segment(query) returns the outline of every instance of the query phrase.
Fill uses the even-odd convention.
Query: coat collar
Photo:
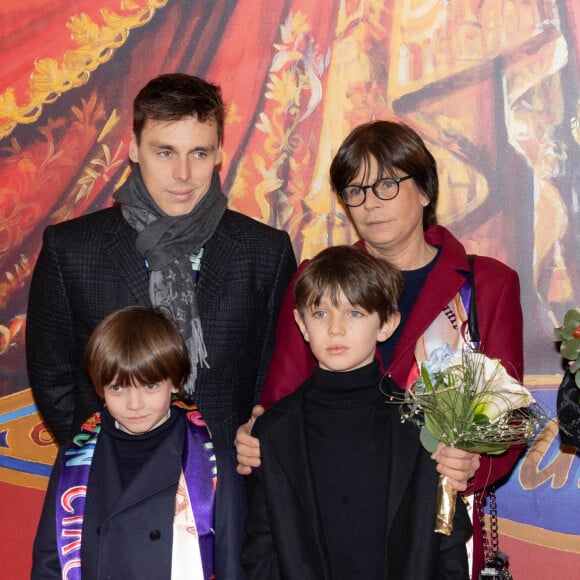
[[[103,233],[106,239],[103,249],[119,273],[119,277],[139,304],[149,303],[149,280],[147,270],[143,259],[136,250],[136,241],[137,233],[123,218],[120,206],[116,205],[107,215],[104,224]],[[198,289],[198,301],[202,304],[210,302],[220,295],[220,291],[231,272],[235,267],[235,262],[239,255],[239,244],[234,236],[225,225],[224,221],[228,215],[227,209],[216,230],[205,246]]]
[[[149,304],[148,273],[143,259],[136,250],[136,241],[137,233],[123,218],[120,205],[115,205],[108,215],[103,232],[106,239],[103,250],[108,256],[118,272],[118,277],[127,287],[130,293],[134,296],[136,304]]]
[[[457,293],[466,280],[465,276],[469,269],[467,255],[463,246],[457,238],[448,230],[441,226],[435,225],[429,227],[424,233],[426,241],[431,245],[441,248],[436,265],[429,274],[400,336],[389,366],[388,370],[399,384],[403,387],[412,364],[416,343],[431,323]],[[356,245],[364,249],[364,243],[361,239]]]
[[[390,433],[391,437],[390,446],[390,470],[388,490],[386,538],[390,536],[394,520],[402,500],[407,491],[412,474],[421,448],[416,426],[406,422],[401,423],[398,411],[398,405],[391,405],[392,409],[390,425]]]
[[[283,414],[283,419],[275,423],[271,439],[273,452],[290,485],[293,489],[312,530],[318,551],[318,557],[328,575],[328,562],[323,531],[316,499],[306,442],[303,403],[304,385],[277,406],[276,410],[269,411]]]
[[[121,492],[121,479],[117,468],[113,468],[115,453],[112,440],[102,434],[97,449],[99,456],[95,455],[94,466],[90,475],[90,486],[91,491],[87,498],[96,508],[104,519],[110,519],[131,506],[141,501],[145,498],[156,494],[167,487],[176,486],[181,472],[181,458],[185,425],[183,421],[177,421],[176,425],[168,432],[166,437],[155,451],[155,461],[149,461],[144,465],[137,478],[130,482],[126,489]]]
[[[304,389],[300,388],[295,395],[299,403],[279,411],[285,416],[284,420],[277,423],[271,440],[274,453],[277,457],[290,485],[294,488],[305,513],[312,515],[311,523],[317,534],[321,534],[321,523],[317,515],[318,511],[316,504],[314,485],[308,458],[308,452],[306,443],[303,404]]]
[[[234,234],[227,226],[230,213],[227,208],[218,226],[204,247],[199,281],[197,289],[199,303],[206,304],[211,302],[221,295],[221,290],[231,273],[236,267],[236,261],[244,257],[240,255],[239,243]]]
[[[431,226],[425,233],[425,239],[431,245],[441,248],[437,263],[428,276],[401,334],[391,362],[391,367],[395,366],[398,360],[410,350],[414,352],[415,346],[417,341],[465,282],[465,274],[469,268],[466,253],[460,242],[447,230],[440,226]]]

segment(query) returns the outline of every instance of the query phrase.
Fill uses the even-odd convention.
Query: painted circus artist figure
[[[419,363],[436,347],[448,343],[453,350],[471,339],[465,334],[468,305],[465,301],[470,268],[465,248],[447,229],[436,224],[436,206],[439,188],[436,162],[417,133],[408,126],[391,121],[377,121],[356,127],[341,145],[331,165],[330,174],[333,186],[347,206],[349,215],[361,238],[357,246],[374,256],[386,259],[403,272],[404,289],[399,302],[401,324],[391,338],[380,345],[377,351],[383,369],[402,387],[408,386],[417,375]],[[474,261],[473,273],[482,352],[493,358],[499,358],[510,374],[521,380],[523,376],[523,327],[518,276],[516,272],[491,257],[477,256]],[[262,396],[264,406],[269,407],[280,398],[294,391],[312,372],[315,362],[294,321],[292,288],[286,295],[278,323],[275,352]],[[478,492],[509,473],[520,451],[516,448],[494,459],[442,446],[435,454],[439,471],[453,480],[457,491]],[[259,463],[259,442],[248,434],[254,418],[238,430],[236,442],[240,472],[247,473]],[[479,520],[474,518],[473,578],[477,578],[484,561],[482,535]]]
[[[288,235],[226,208],[227,200],[222,191],[217,166],[221,163],[224,122],[224,108],[219,87],[187,74],[165,74],[150,81],[139,93],[134,102],[133,134],[130,146],[131,173],[126,183],[115,193],[116,206],[47,228],[31,282],[26,335],[29,380],[40,412],[59,443],[67,442],[85,420],[101,407],[82,366],[83,350],[92,331],[109,313],[129,305],[155,305],[172,314],[187,342],[192,362],[192,372],[186,388],[216,432],[232,442],[236,427],[248,418],[252,405],[257,402],[272,354],[275,325],[282,298],[296,265]]]
[[[244,481],[235,471],[235,463],[229,446],[211,437],[199,411],[171,405],[172,397],[181,395],[191,369],[190,356],[184,340],[174,323],[158,309],[136,306],[125,308],[105,318],[91,336],[86,349],[86,367],[97,394],[105,403],[105,408],[88,419],[70,444],[62,446],[52,472],[34,545],[32,580],[125,578],[208,579],[213,577],[236,580],[245,578],[239,559],[245,519]]]
[[[312,374],[295,392],[282,399],[255,422],[254,434],[259,438],[263,464],[254,469],[248,480],[249,515],[242,559],[250,580],[353,580],[357,579],[435,580],[466,580],[469,576],[466,542],[473,530],[464,502],[458,495],[452,533],[448,536],[435,532],[438,474],[435,462],[421,445],[417,428],[400,420],[398,405],[386,404],[389,395],[400,390],[391,378],[384,376],[375,355],[377,343],[386,342],[400,323],[397,302],[402,286],[402,274],[385,261],[353,247],[339,246],[322,251],[302,271],[295,285],[295,320],[318,363]]]

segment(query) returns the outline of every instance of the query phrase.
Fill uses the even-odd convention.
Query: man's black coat
[[[137,232],[124,221],[119,206],[103,210],[46,228],[43,245],[31,282],[27,320],[26,343],[29,379],[39,411],[59,442],[67,441],[87,418],[100,408],[100,403],[84,370],[83,362],[84,350],[90,334],[102,319],[118,309],[132,305],[150,305],[147,269],[135,246]],[[199,368],[194,397],[212,431],[231,443],[237,427],[249,418],[252,405],[258,401],[272,352],[277,315],[285,291],[296,266],[289,235],[233,211],[226,210],[215,232],[205,246],[196,292],[210,368]]]

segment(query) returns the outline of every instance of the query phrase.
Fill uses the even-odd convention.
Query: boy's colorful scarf
[[[203,572],[203,578],[207,580],[214,578],[214,535],[213,522],[216,481],[216,466],[213,446],[206,426],[199,412],[195,409],[186,411],[186,434],[182,458],[182,472],[177,491],[172,560],[172,579],[185,578],[184,572],[190,577],[201,577],[191,573],[197,568]],[[57,543],[63,580],[81,580],[81,552],[82,532],[88,479],[96,445],[101,429],[101,413],[96,413],[84,423],[79,434],[75,436],[65,453],[61,471],[56,500]]]

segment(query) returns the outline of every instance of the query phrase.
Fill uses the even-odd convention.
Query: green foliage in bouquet
[[[560,352],[563,358],[571,362],[569,371],[575,375],[575,380],[576,384],[580,389],[580,373],[576,372],[580,369],[580,311],[576,309],[571,309],[565,315],[563,325],[554,329],[554,333],[556,340],[561,341],[560,348]]]
[[[480,353],[465,350],[451,351],[447,347],[435,350],[427,361],[422,362],[420,378],[406,391],[401,400],[400,413],[403,421],[411,421],[421,428],[420,436],[422,444],[428,451],[433,452],[439,442],[476,453],[501,454],[513,445],[525,443],[531,440],[545,420],[530,392],[509,375],[498,360],[491,359]]]

